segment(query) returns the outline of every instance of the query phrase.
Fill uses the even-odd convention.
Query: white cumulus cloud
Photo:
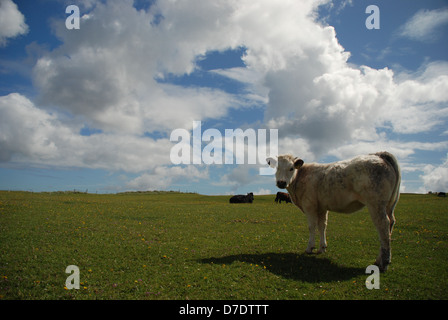
[[[442,192],[448,192],[448,153],[447,158],[444,163],[439,166],[428,165],[423,169],[424,173],[421,177],[424,183],[425,191]]]
[[[19,11],[17,5],[11,0],[0,0],[0,47],[5,46],[8,38],[14,38],[20,35],[23,35],[27,33],[29,29],[28,25],[25,22],[25,18],[23,14]]]
[[[0,162],[9,161],[15,163],[31,163],[42,166],[73,167],[83,167],[115,171],[138,172],[151,169],[164,164],[170,164],[169,154],[171,145],[168,139],[160,139],[156,140],[148,137],[123,134],[103,133],[86,136],[80,134],[81,127],[60,120],[56,116],[36,107],[28,98],[16,93],[0,97]]]
[[[173,183],[177,183],[182,181],[190,183],[209,178],[208,168],[200,169],[197,166],[189,165],[185,167],[175,166],[176,167],[161,166],[155,168],[149,173],[145,173],[126,183],[126,188],[132,190],[143,190],[147,191],[160,190],[167,190]]]
[[[439,28],[447,24],[448,24],[448,8],[440,8],[442,9],[426,10],[420,10],[413,16],[400,28],[399,35],[405,37],[415,40],[426,42],[434,41],[439,37],[437,32]]]

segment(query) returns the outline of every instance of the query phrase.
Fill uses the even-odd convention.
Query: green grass
[[[320,255],[308,255],[304,253],[307,244],[308,234],[305,216],[298,208],[290,204],[274,204],[274,196],[256,196],[253,204],[228,204],[228,196],[207,196],[195,194],[167,193],[130,193],[111,195],[100,195],[76,193],[50,193],[0,192],[0,299],[9,299],[448,299],[448,269],[448,200],[431,195],[403,194],[396,210],[397,223],[392,238],[392,263],[387,272],[380,275],[380,290],[367,290],[365,268],[374,262],[379,249],[378,237],[366,209],[350,215],[330,213],[327,234],[328,252]],[[81,289],[64,289],[67,275],[64,271],[69,264],[79,266]]]

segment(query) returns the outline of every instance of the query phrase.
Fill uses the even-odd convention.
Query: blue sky
[[[440,0],[418,1],[395,0],[359,1],[342,0],[266,1],[224,0],[154,1],[38,0],[34,1],[0,0],[0,189],[40,191],[71,190],[106,193],[140,190],[174,190],[212,194],[228,194],[252,192],[262,194],[277,192],[273,176],[259,176],[258,171],[265,163],[232,165],[214,164],[173,164],[169,154],[176,142],[170,141],[170,133],[179,128],[192,132],[193,121],[201,121],[202,131],[216,128],[224,137],[225,129],[278,129],[278,153],[291,153],[307,162],[328,162],[352,157],[358,154],[387,150],[397,155],[402,168],[402,192],[446,191],[448,187],[448,49],[448,2]],[[65,13],[67,5],[77,5],[80,11],[80,28],[68,30],[65,23],[70,14]],[[371,14],[365,12],[368,5],[376,5],[379,10],[379,29],[367,29],[364,22]]]

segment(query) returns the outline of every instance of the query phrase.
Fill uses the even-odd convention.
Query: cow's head
[[[295,176],[298,169],[302,166],[304,162],[303,160],[288,154],[286,155],[281,155],[277,157],[270,157],[266,159],[268,164],[273,168],[277,168],[276,173],[276,181],[277,187],[283,189],[289,186]]]

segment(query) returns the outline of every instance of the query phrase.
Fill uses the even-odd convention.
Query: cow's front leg
[[[309,234],[309,238],[308,245],[305,251],[306,253],[310,254],[312,253],[314,248],[315,248],[315,233],[318,222],[317,215],[312,213],[307,213],[308,223]]]
[[[325,211],[318,214],[318,227],[320,235],[320,247],[318,253],[323,253],[325,252],[327,247],[326,236],[326,231],[328,215],[328,211]]]

